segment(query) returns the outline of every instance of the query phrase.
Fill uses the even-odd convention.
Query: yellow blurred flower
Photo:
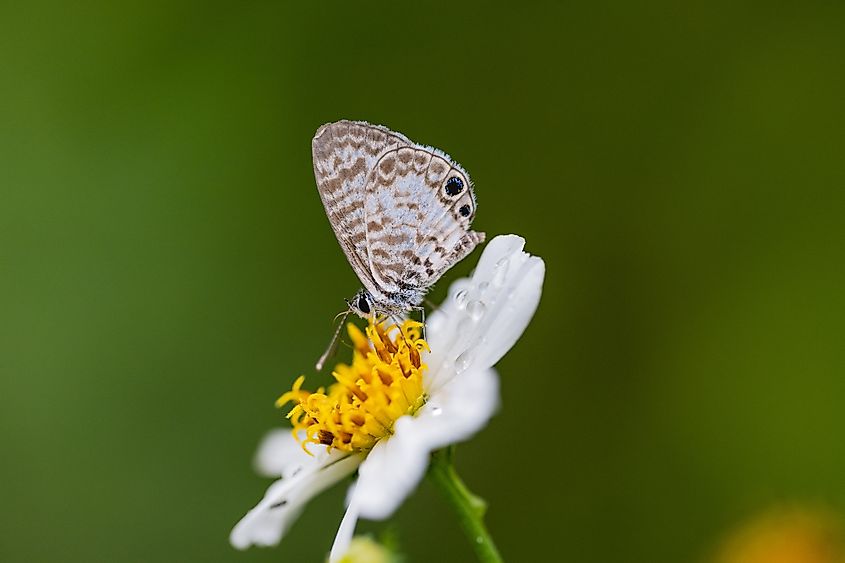
[[[845,563],[845,536],[842,519],[830,511],[795,508],[782,508],[767,512],[743,525],[728,538],[717,554],[714,563]]]
[[[339,563],[390,563],[394,561],[392,552],[372,539],[366,536],[358,536],[352,539],[348,549],[340,558]]]

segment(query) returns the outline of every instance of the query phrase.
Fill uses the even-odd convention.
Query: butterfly
[[[349,310],[364,318],[374,315],[397,316],[420,307],[426,293],[443,274],[472,251],[486,236],[469,228],[476,214],[476,202],[469,174],[445,153],[435,148],[416,144],[405,136],[384,127],[363,122],[342,120],[324,125],[318,129],[312,141],[313,167],[318,190],[329,221],[339,243],[363,287],[347,304]]]

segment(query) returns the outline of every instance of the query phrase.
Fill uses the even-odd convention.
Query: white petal
[[[276,545],[310,499],[354,471],[363,459],[360,455],[349,455],[336,450],[329,454],[324,452],[314,458],[314,462],[302,466],[298,472],[289,477],[278,480],[269,487],[263,499],[249,512],[243,517],[230,534],[230,544],[239,549],[245,549],[252,545],[267,546]]]
[[[535,257],[528,257],[525,261],[514,260],[516,272],[508,287],[505,298],[491,307],[490,316],[483,321],[490,323],[484,338],[480,339],[476,355],[476,367],[481,368],[494,366],[515,344],[527,327],[539,304],[545,272],[545,265],[542,259]]]
[[[350,502],[344,515],[333,543],[329,558],[330,563],[334,563],[340,560],[347,552],[352,541],[359,514],[356,504]],[[354,491],[355,485],[351,488],[350,493]]]
[[[483,370],[474,370],[463,374],[437,389],[417,414],[414,426],[415,440],[426,445],[428,451],[433,451],[451,444],[467,440],[486,425],[499,406],[499,380],[495,369],[490,368]]]
[[[307,444],[312,455],[308,455],[294,437],[290,428],[286,429],[279,428],[269,431],[263,438],[258,448],[254,462],[255,469],[258,474],[268,477],[288,477],[292,474],[299,471],[301,466],[313,463],[320,449],[316,444]],[[304,430],[299,433],[304,436]]]
[[[359,468],[359,477],[350,499],[350,505],[356,505],[361,516],[370,519],[380,520],[389,517],[415,488],[425,473],[431,452],[447,445],[467,439],[485,425],[498,406],[498,377],[493,369],[485,369],[466,373],[441,387],[418,412],[416,417],[404,416],[395,422],[393,435],[377,444]]]
[[[494,365],[514,344],[527,326],[539,303],[545,271],[543,260],[522,251],[525,240],[515,235],[503,235],[495,238],[487,245],[472,278],[458,280],[450,287],[449,296],[442,306],[428,317],[427,336],[432,352],[426,359],[430,374],[426,381],[427,391],[432,392],[456,375],[471,370],[484,370]]]
[[[389,517],[418,484],[427,467],[429,450],[426,445],[415,440],[414,435],[414,423],[416,419],[410,416],[403,416],[394,423],[394,434],[387,439],[383,439],[376,444],[359,468],[359,476],[349,503],[356,505],[361,516],[368,519],[381,520]]]

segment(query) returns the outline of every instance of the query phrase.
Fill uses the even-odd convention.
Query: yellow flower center
[[[370,322],[365,335],[352,323],[348,323],[347,330],[354,347],[352,365],[338,364],[332,374],[336,381],[326,389],[320,388],[313,392],[302,390],[304,375],[298,378],[291,389],[277,400],[276,405],[280,407],[288,403],[295,403],[287,416],[293,424],[294,434],[304,447],[309,443],[321,444],[346,451],[368,450],[380,439],[392,433],[395,421],[402,416],[415,413],[425,402],[422,377],[427,366],[421,361],[420,351],[428,350],[428,344],[420,338],[420,323],[406,319],[401,327]],[[306,431],[302,440],[300,430]]]

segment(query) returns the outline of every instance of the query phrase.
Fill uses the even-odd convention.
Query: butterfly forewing
[[[319,194],[336,237],[348,260],[364,286],[372,292],[377,290],[370,271],[366,240],[364,212],[365,187],[369,175],[381,154],[393,147],[411,144],[406,138],[387,129],[359,122],[340,121],[320,127],[312,141],[312,152],[314,172]]]

